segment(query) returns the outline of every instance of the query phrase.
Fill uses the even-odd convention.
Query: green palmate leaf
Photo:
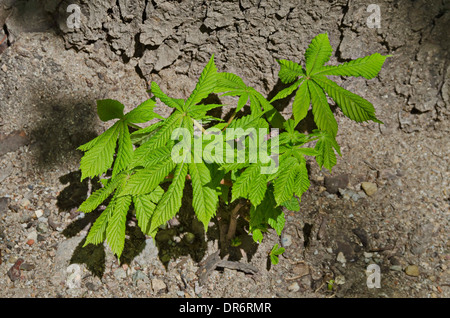
[[[265,174],[259,174],[253,181],[249,190],[249,194],[248,197],[253,206],[257,207],[263,200],[267,190],[267,182],[268,176]]]
[[[234,120],[228,127],[228,128],[232,128],[236,130],[241,129],[245,132],[241,135],[243,136],[247,135],[255,129],[257,134],[258,133],[258,129],[263,128],[264,128],[268,129],[269,127],[267,123],[267,121],[260,117],[265,113],[260,113],[255,115],[253,114],[245,116],[242,117]],[[229,136],[225,139],[228,140],[236,138],[231,132],[229,132],[231,133],[226,135]]]
[[[185,180],[188,172],[188,164],[184,162],[177,164],[172,182],[168,189],[162,197],[156,208],[154,212],[151,220],[151,224],[149,233],[154,233],[158,227],[164,224],[168,221],[174,217],[181,207],[183,192],[185,184]]]
[[[136,211],[136,217],[138,224],[140,228],[144,234],[148,235],[149,233],[150,220],[156,208],[156,204],[155,204],[149,199],[149,195],[139,195],[137,196],[133,196],[133,201]]]
[[[241,78],[233,73],[221,72],[222,73],[217,73],[217,79],[216,86],[214,90],[215,93],[221,93],[226,92],[233,91],[237,93],[236,95],[239,95],[247,89],[247,86]]]
[[[205,98],[209,96],[214,90],[217,82],[217,69],[214,63],[214,55],[212,55],[209,62],[205,67],[194,90],[187,100],[185,106],[188,111],[193,105],[195,105],[200,102]]]
[[[108,206],[96,220],[90,228],[89,233],[83,246],[84,247],[88,245],[88,244],[92,244],[96,245],[102,243],[106,238],[106,231],[108,224],[108,222],[114,210],[114,200]]]
[[[151,85],[151,92],[166,105],[172,108],[174,108],[181,112],[185,111],[184,110],[184,107],[180,106],[180,104],[176,101],[165,94],[161,89],[156,82],[152,82]]]
[[[354,60],[335,66],[325,66],[321,69],[314,73],[313,75],[324,75],[347,76],[352,76],[357,77],[361,76],[367,79],[371,79],[377,76],[381,69],[385,61],[388,56],[384,56],[376,52],[375,54]]]
[[[273,217],[268,218],[268,224],[275,230],[278,235],[281,235],[282,230],[284,229],[285,223],[285,216],[283,212],[280,208],[278,208],[275,210],[277,213],[278,214],[271,216]]]
[[[127,215],[131,202],[131,196],[122,196],[115,199],[114,210],[108,222],[106,230],[106,239],[108,244],[113,252],[120,258],[123,250],[125,241],[126,219]]]
[[[290,86],[282,90],[275,95],[270,102],[271,103],[272,103],[277,100],[286,98],[287,97],[291,95],[301,84],[304,80],[303,78],[295,82]]]
[[[153,111],[153,110],[156,105],[155,100],[153,99],[148,99],[141,104],[137,107],[125,115],[124,119],[128,122],[133,123],[144,123],[149,121],[155,118],[160,118],[158,119],[164,120],[164,118],[158,114]]]
[[[207,166],[203,162],[195,163],[193,155],[192,157],[191,163],[189,163],[189,173],[192,181],[193,195],[193,199],[192,204],[196,215],[199,221],[203,224],[206,232],[211,218],[216,214],[216,210],[219,202],[218,195],[212,185],[212,180],[211,173]]]
[[[250,107],[251,113],[255,115],[261,113],[262,111],[262,106],[259,100],[254,94],[250,94],[249,96],[250,102]]]
[[[282,160],[280,164],[277,178],[274,182],[274,191],[275,199],[278,205],[280,205],[289,200],[290,200],[294,193],[295,189],[295,182],[296,176],[299,170],[300,166],[297,159],[293,157],[288,157]]]
[[[180,128],[183,120],[182,112],[175,112],[168,118],[164,122],[153,135],[150,139],[143,143],[134,153],[133,159],[130,165],[131,167],[135,167],[142,164],[145,160],[155,149],[160,148],[166,145],[171,139],[172,133],[176,128]]]
[[[312,105],[312,109],[315,123],[320,130],[328,131],[333,137],[337,135],[338,125],[329,105],[325,94],[322,88],[313,81],[307,81],[308,89],[310,93]]]
[[[310,182],[306,165],[306,160],[300,161],[299,170],[295,180],[294,188],[294,192],[300,199],[301,201],[301,196],[308,190],[310,186]]]
[[[105,138],[104,134],[101,134],[88,142],[78,147],[77,149],[81,151],[87,151],[93,148],[100,140],[100,143],[102,139]]]
[[[315,148],[316,152],[317,150],[316,160],[320,168],[324,167],[331,171],[333,166],[336,165],[337,161],[335,151],[341,156],[340,148],[334,137],[324,131],[315,130],[312,135],[317,136],[318,138]]]
[[[309,141],[308,137],[306,135],[302,134],[295,130],[296,124],[294,120],[293,119],[289,119],[285,124],[284,126],[286,131],[280,134],[279,137],[279,141],[280,145],[287,144],[289,144],[289,148],[294,144],[298,145],[299,146]]]
[[[156,208],[156,204],[157,204],[164,193],[163,189],[158,186],[151,194],[133,196],[133,200],[136,211],[136,217],[138,221],[138,224],[144,234],[149,234],[150,226],[150,221],[153,214]]]
[[[287,131],[285,132],[291,135],[295,133],[295,121],[292,119],[288,119],[284,124],[284,129]]]
[[[152,202],[156,203],[155,204],[159,202],[159,201],[163,195],[164,194],[164,190],[159,186],[157,186],[154,191],[149,194],[148,193],[148,197]]]
[[[176,166],[171,157],[168,157],[154,165],[137,171],[135,174],[130,177],[121,194],[122,195],[136,195],[147,194],[155,190],[155,189]]]
[[[313,157],[317,155],[317,151],[313,148],[301,147],[302,148],[297,148],[294,154],[298,159],[297,153],[298,155],[309,156],[313,156]],[[302,162],[303,160],[304,159],[300,160],[299,158],[299,162]]]
[[[259,164],[253,164],[244,170],[244,171],[237,179],[233,184],[232,191],[232,202],[239,198],[247,198],[251,187],[252,187],[253,183],[257,177],[261,172],[260,168],[261,168]]]
[[[124,105],[121,103],[115,100],[110,99],[106,99],[104,100],[98,100],[97,103],[97,112],[100,119],[105,122],[116,118],[120,119],[124,117]]]
[[[188,113],[190,117],[191,117],[195,119],[200,120],[203,122],[205,122],[206,114],[209,110],[224,106],[221,104],[198,104],[191,106],[191,107]]]
[[[239,111],[246,105],[249,98],[249,94],[245,92],[240,97],[237,104],[236,111],[237,112]]]
[[[324,34],[320,34],[315,37],[311,42],[305,53],[306,74],[309,75],[322,68],[325,63],[329,61],[332,53],[332,48],[329,41],[328,36],[325,32]]]
[[[112,175],[114,176],[127,168],[132,159],[133,155],[133,147],[130,136],[127,123],[124,121],[119,121],[119,144],[116,159],[114,163],[114,166]]]
[[[279,245],[277,244],[275,244],[275,245],[272,249],[270,253],[270,256],[271,262],[273,265],[277,265],[279,261],[279,259],[278,255],[280,255],[284,253],[285,252],[285,248],[277,246]]]
[[[102,138],[96,138],[96,142],[90,145],[89,144],[90,148],[81,159],[80,166],[82,173],[81,181],[88,177],[94,177],[106,172],[112,165],[114,160],[114,153],[117,141],[117,137],[119,133],[121,122],[117,122],[110,128],[100,136]]]
[[[292,197],[291,199],[282,204],[282,206],[286,207],[288,210],[297,212],[300,211],[300,206],[297,198],[296,197]]]
[[[243,108],[250,98],[250,106],[253,114],[258,114],[262,109],[267,119],[274,128],[282,128],[284,121],[285,121],[283,117],[267,100],[263,95],[251,87],[248,87],[241,78],[234,74],[230,73],[218,73],[217,85],[214,91],[216,93],[228,92],[222,95],[223,96],[227,95],[234,96],[240,96],[237,106],[236,111],[237,112]]]
[[[249,229],[252,234],[254,241],[261,242],[262,238],[263,238],[262,233],[266,231],[269,225],[280,235],[283,229],[285,224],[285,220],[283,211],[278,207],[274,198],[273,191],[273,187],[270,185],[261,203],[257,206],[252,205],[250,210],[250,214]]]
[[[127,176],[126,172],[117,175],[113,178],[108,180],[108,181],[104,187],[99,189],[90,195],[88,199],[83,202],[78,209],[80,211],[86,213],[92,212],[94,210],[108,198],[114,191],[118,186],[124,182]]]
[[[265,116],[272,127],[282,129],[283,125],[285,121],[284,117],[272,106],[262,94],[252,88],[250,91],[251,92],[251,96],[254,96],[255,100],[259,103],[260,110],[262,107],[262,110]]]
[[[371,120],[376,122],[381,123],[375,116],[375,109],[373,105],[368,101],[361,97],[341,87],[332,81],[323,76],[318,77],[313,77],[314,81],[324,89],[327,93],[336,103],[340,108],[344,114],[351,119],[355,121],[360,122]]]
[[[163,120],[156,122],[156,123],[146,127],[138,130],[131,133],[131,139],[133,144],[136,145],[140,145],[144,143],[150,139],[158,130],[165,122],[165,120]]]
[[[279,60],[277,61],[280,65],[280,70],[278,75],[282,83],[286,84],[290,83],[294,81],[300,76],[305,76],[306,74],[302,67],[298,64],[294,62],[286,60]]]
[[[158,164],[159,163],[168,160],[171,156],[171,152],[173,148],[171,144],[167,146],[154,149],[151,153],[140,162],[139,161],[139,166],[141,166],[145,168],[148,168]]]
[[[305,81],[299,88],[296,93],[296,94],[292,107],[293,115],[295,122],[295,126],[302,120],[306,117],[310,106],[311,100],[311,99],[308,87],[308,81]]]

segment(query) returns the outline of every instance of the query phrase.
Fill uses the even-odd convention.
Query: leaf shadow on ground
[[[95,131],[97,116],[93,106],[92,101],[81,101],[76,99],[70,100],[59,100],[37,98],[36,105],[36,109],[41,115],[36,119],[36,123],[30,134],[30,138],[32,142],[31,150],[36,160],[38,169],[50,169],[62,163],[68,162],[80,157],[81,153],[76,148],[97,136]]]
[[[211,226],[205,234],[204,225],[196,219],[192,206],[192,185],[187,181],[184,191],[182,206],[176,217],[168,222],[167,226],[159,230],[154,239],[158,250],[158,257],[167,269],[169,262],[188,255],[196,262],[202,261],[208,251],[208,241],[219,240],[218,222],[216,218],[211,219]],[[104,206],[101,206],[92,212],[84,214],[79,213],[77,209],[87,197],[89,189],[89,183],[91,183],[91,191],[98,189],[99,185],[98,179],[80,181],[81,171],[74,171],[60,177],[60,182],[67,185],[60,193],[57,198],[57,205],[60,212],[69,212],[73,220],[61,233],[67,238],[73,237],[84,230],[88,230],[103,211]],[[106,244],[95,245],[91,244],[83,247],[87,238],[84,238],[75,249],[69,264],[85,264],[88,270],[94,275],[101,278],[105,272],[106,260]],[[120,264],[130,264],[145,248],[146,235],[142,233],[132,212],[134,207],[132,206],[127,216],[126,235],[124,250],[120,258]],[[245,230],[248,223],[244,218],[240,218],[236,234],[240,241],[241,245],[228,249],[230,261],[240,261],[245,255],[249,262],[257,249],[257,245]],[[225,216],[228,209],[224,204],[218,208],[223,210],[220,214]],[[161,185],[166,191],[168,183]],[[109,198],[103,203],[107,206]]]

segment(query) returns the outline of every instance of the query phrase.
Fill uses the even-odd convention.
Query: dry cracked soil
[[[370,2],[359,0],[298,0],[166,1],[162,0],[24,1],[0,0],[0,293],[0,297],[134,297],[343,298],[446,298],[450,296],[450,245],[449,241],[450,79],[449,46],[450,0],[380,0],[368,10]],[[90,225],[97,215],[80,213],[77,208],[95,183],[80,182],[79,161],[82,155],[76,148],[104,131],[108,127],[96,117],[96,100],[107,98],[120,100],[128,111],[148,98],[148,83],[155,81],[175,98],[187,98],[207,60],[214,54],[219,71],[234,72],[270,99],[284,86],[277,79],[279,58],[303,63],[304,50],[316,34],[327,32],[334,50],[329,64],[337,64],[377,52],[392,55],[374,80],[335,77],[339,84],[371,101],[375,107],[377,116],[385,124],[352,122],[336,110],[342,155],[331,173],[310,162],[311,189],[303,195],[300,212],[285,211],[286,225],[281,237],[270,231],[261,244],[254,244],[245,231],[245,221],[237,233],[243,244],[234,248],[234,257],[242,263],[256,267],[257,273],[218,266],[203,283],[197,272],[201,263],[218,248],[214,226],[206,237],[192,220],[192,211],[185,211],[154,239],[143,235],[132,219],[128,222],[125,252],[120,263],[106,245],[81,247]],[[286,247],[277,266],[269,266],[267,254],[275,243]],[[68,29],[69,4],[76,4],[80,10],[79,28]],[[291,114],[292,98],[274,104],[287,119]],[[379,270],[379,289],[370,285],[374,267]],[[157,111],[165,117],[170,111],[158,103]],[[226,117],[230,109],[225,107],[216,116]]]

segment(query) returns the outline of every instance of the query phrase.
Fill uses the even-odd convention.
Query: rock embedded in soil
[[[347,261],[343,253],[341,252],[339,252],[337,256],[336,260],[342,264],[345,264]]]
[[[326,176],[324,179],[324,184],[326,188],[328,193],[333,194],[338,194],[340,188],[341,189],[346,189],[349,183],[349,175],[347,174],[341,174],[343,175],[331,176]]]
[[[4,213],[6,213],[8,209],[8,206],[11,201],[11,199],[7,197],[4,197],[0,198],[0,216]]]
[[[398,272],[402,271],[402,267],[399,265],[392,265],[391,267],[390,265],[390,270],[394,271],[398,271]]]
[[[408,265],[405,269],[405,271],[406,275],[414,277],[418,277],[420,274],[419,269],[417,265]]]
[[[151,280],[152,285],[152,288],[155,293],[157,293],[162,290],[165,290],[167,287],[165,283],[161,279],[155,278]]]
[[[367,182],[362,182],[361,185],[361,187],[368,196],[373,196],[377,191],[377,185],[375,183]]]
[[[300,287],[298,283],[296,282],[292,283],[288,288],[288,290],[292,292],[296,292],[300,290]]]
[[[292,270],[292,271],[295,276],[299,276],[302,277],[309,274],[310,273],[309,266],[303,263],[301,263],[296,265],[295,265]]]
[[[20,279],[21,273],[20,267],[24,261],[22,258],[19,258],[12,267],[8,270],[7,274],[8,276],[13,282],[19,279]]]
[[[44,214],[43,210],[39,209],[40,210],[36,210],[35,213],[36,217],[39,218],[43,216]]]
[[[292,237],[288,234],[284,234],[283,232],[281,239],[281,246],[284,247],[289,247],[292,243]]]
[[[127,277],[126,271],[122,268],[119,268],[114,271],[114,277],[117,279],[123,279]]]

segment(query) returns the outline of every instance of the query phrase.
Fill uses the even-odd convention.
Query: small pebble
[[[288,288],[288,290],[292,292],[296,292],[300,290],[300,287],[298,283],[296,282],[292,283]]]
[[[402,267],[399,265],[392,265],[390,268],[390,270],[395,271],[402,271]]]
[[[152,280],[152,287],[154,292],[157,293],[162,290],[165,290],[167,287],[165,283],[161,279],[155,278],[153,279]]]
[[[341,263],[344,264],[346,263],[346,259],[343,253],[341,252],[339,252],[337,256],[336,260]]]
[[[346,281],[344,276],[340,275],[338,275],[337,277],[336,275],[335,282],[337,285],[341,285],[345,284]]]
[[[419,269],[417,265],[408,265],[405,269],[405,271],[406,275],[416,277],[418,277],[420,273],[419,274]]]
[[[32,246],[35,242],[35,240],[31,239],[29,239],[26,243],[27,245]]]
[[[122,268],[119,268],[114,271],[114,277],[117,279],[123,279],[127,277],[126,271]]]
[[[42,222],[38,224],[36,228],[39,233],[45,234],[49,231],[48,227],[46,223],[42,223]]]
[[[185,296],[185,295],[184,291],[178,291],[176,292],[177,296],[184,298]]]
[[[281,243],[282,247],[289,247],[292,243],[292,237],[288,234],[283,234],[281,239]]]
[[[20,203],[21,206],[26,208],[27,207],[32,203],[27,199],[25,198],[21,200]]]
[[[365,193],[369,196],[373,196],[377,191],[377,185],[375,183],[367,182],[363,182],[362,181],[361,186]]]

